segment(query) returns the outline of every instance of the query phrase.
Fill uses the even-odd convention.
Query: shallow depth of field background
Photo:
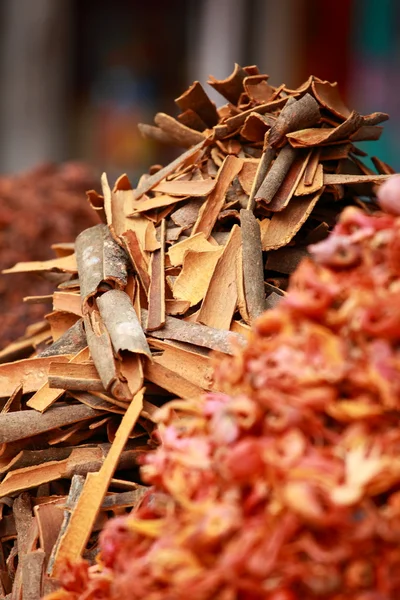
[[[156,111],[174,112],[173,100],[196,78],[205,84],[208,74],[223,78],[231,72],[235,61],[244,64],[258,64],[262,71],[269,73],[271,83],[298,86],[310,73],[332,81],[337,80],[349,105],[362,113],[380,110],[392,114],[385,132],[373,152],[400,171],[400,35],[400,3],[396,0],[111,0],[2,0],[0,7],[0,71],[1,82],[0,111],[0,173],[13,172],[28,168],[44,160],[82,159],[114,175],[124,170],[135,180],[150,164],[169,160],[174,151],[159,148],[141,139],[136,129],[137,121],[151,122]]]

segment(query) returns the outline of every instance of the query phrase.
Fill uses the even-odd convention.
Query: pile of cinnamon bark
[[[144,491],[137,470],[141,456],[159,443],[154,416],[159,407],[172,398],[190,399],[219,389],[213,378],[213,354],[232,354],[245,343],[249,326],[263,311],[276,305],[285,294],[289,276],[307,253],[307,246],[326,237],[343,208],[354,203],[370,213],[377,209],[374,188],[394,171],[378,158],[372,158],[375,171],[363,161],[366,155],[355,143],[379,138],[387,115],[379,112],[363,116],[345,106],[335,85],[311,76],[300,88],[274,87],[256,67],[236,67],[230,78],[208,81],[228,102],[217,109],[198,81],[175,101],[181,111],[177,117],[157,113],[154,125],[140,125],[142,134],[186,149],[167,167],[153,166],[134,189],[125,174],[110,186],[105,174],[102,178],[102,195],[90,190],[87,196],[101,223],[81,232],[74,243],[55,244],[55,258],[41,262],[17,263],[8,273],[36,273],[51,280],[56,287],[52,295],[30,297],[29,301],[48,303],[47,319],[28,328],[25,335],[0,351],[0,595],[14,594],[13,598],[36,598],[52,589],[65,560],[74,560],[82,555],[95,560],[98,534],[108,517],[130,511]]]

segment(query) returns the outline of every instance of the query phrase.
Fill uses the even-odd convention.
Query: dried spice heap
[[[65,163],[59,166],[52,164],[46,164],[27,172],[11,176],[0,176],[0,271],[19,261],[30,260],[43,260],[52,256],[50,245],[60,241],[73,241],[78,233],[84,228],[94,224],[93,212],[82,199],[84,191],[98,184],[90,167],[80,163]],[[42,304],[36,304],[28,308],[22,303],[23,291],[29,289],[30,282],[25,275],[19,275],[13,282],[4,278],[0,278],[0,310],[1,314],[0,349],[24,333],[25,327],[42,317],[45,312]],[[51,293],[53,286],[47,282],[33,282],[37,294],[46,294]]]
[[[41,299],[53,303],[47,321],[29,329],[26,336],[1,351],[0,380],[0,498],[0,581],[5,593],[20,594],[29,578],[29,590],[50,590],[52,581],[41,573],[57,577],[64,560],[75,560],[83,554],[93,561],[98,549],[98,533],[110,514],[123,513],[135,504],[142,491],[137,458],[157,445],[154,414],[168,399],[179,397],[190,403],[205,392],[223,392],[225,383],[213,376],[211,351],[228,356],[244,344],[252,321],[285,296],[288,276],[307,253],[307,245],[326,237],[343,208],[358,203],[366,213],[377,209],[372,186],[387,178],[392,169],[374,158],[378,173],[372,174],[360,158],[364,154],[353,145],[357,140],[378,139],[385,113],[362,116],[345,108],[334,85],[313,77],[297,90],[271,87],[255,67],[237,68],[227,80],[210,82],[229,102],[218,111],[197,82],[176,101],[182,112],[177,119],[158,113],[155,126],[141,126],[143,133],[189,149],[165,168],[153,167],[134,190],[125,174],[110,189],[105,174],[102,179],[103,196],[89,191],[89,200],[102,222],[80,233],[74,245],[56,245],[57,258],[48,261],[18,264],[7,272],[41,274],[59,285],[53,295]]]
[[[61,578],[65,589],[52,595],[50,600],[76,600],[86,598],[120,599],[271,600],[393,600],[400,596],[400,429],[400,313],[400,217],[364,215],[358,208],[347,208],[330,238],[311,247],[313,259],[304,259],[291,281],[288,294],[278,307],[258,318],[246,348],[234,356],[217,360],[215,377],[221,392],[207,394],[201,402],[173,402],[162,409],[160,432],[163,444],[154,454],[146,455],[142,476],[155,486],[132,515],[110,521],[101,536],[101,560],[95,568],[82,563],[68,567]],[[400,185],[396,209],[400,215]]]

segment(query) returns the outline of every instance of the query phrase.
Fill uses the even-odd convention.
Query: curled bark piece
[[[184,93],[175,100],[175,102],[182,111],[193,110],[198,116],[207,126],[212,127],[218,122],[219,118],[215,104],[211,101],[201,85],[198,81],[195,81]]]
[[[140,322],[128,295],[124,292],[119,290],[110,290],[98,298],[97,303],[102,319],[111,339],[114,350],[117,355],[126,350],[130,352],[143,354],[151,358],[151,353]]]
[[[289,171],[292,164],[295,160],[298,154],[296,149],[287,144],[279,153],[271,167],[267,173],[263,181],[255,195],[255,201],[269,204],[277,192]]]
[[[252,212],[243,208],[240,213],[243,247],[243,271],[245,295],[248,313],[251,321],[254,321],[265,309],[264,273],[261,240],[261,235],[259,223]]]
[[[169,115],[162,113],[157,113],[154,119],[154,121],[159,128],[173,139],[177,145],[188,148],[203,141],[205,138],[204,134],[193,130],[178,121]]]
[[[292,97],[285,105],[275,123],[271,128],[268,139],[270,146],[276,148],[282,146],[285,142],[286,134],[297,130],[306,128],[316,124],[320,118],[320,113],[318,105],[314,98],[309,94],[305,94],[300,100],[296,100]]]
[[[99,225],[85,230],[77,237],[75,245],[76,249],[81,296],[83,309],[86,311],[88,300],[97,293],[98,288],[102,282],[108,283],[118,288],[124,288],[127,282],[127,275],[128,259],[126,253],[115,241],[112,237],[106,225]]]

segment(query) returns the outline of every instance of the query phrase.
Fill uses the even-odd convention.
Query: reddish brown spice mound
[[[96,219],[89,205],[85,200],[84,193],[95,185],[95,175],[89,167],[81,163],[71,162],[59,166],[54,164],[44,164],[28,172],[16,175],[0,177],[0,271],[17,262],[28,260],[43,260],[55,256],[48,247],[54,242],[72,242],[81,230],[93,224]],[[0,332],[0,349],[23,333],[26,326],[49,312],[52,308],[38,304],[28,307],[21,302],[22,298],[33,292],[38,295],[51,293],[54,287],[43,281],[38,285],[25,274],[13,276],[12,280],[5,277],[0,277],[0,309],[2,317]]]
[[[102,534],[102,560],[93,568],[83,563],[67,568],[62,580],[64,590],[50,596],[54,600],[72,600],[85,598],[167,600],[312,600],[392,600],[400,597],[400,308],[400,219],[389,215],[367,216],[354,207],[346,209],[332,235],[325,241],[311,248],[313,259],[305,259],[291,281],[290,292],[277,308],[260,317],[245,349],[216,362],[216,376],[221,392],[208,394],[200,404],[178,401],[163,408],[160,429],[163,444],[153,455],[146,455],[142,478],[155,486],[132,517],[111,520]]]

